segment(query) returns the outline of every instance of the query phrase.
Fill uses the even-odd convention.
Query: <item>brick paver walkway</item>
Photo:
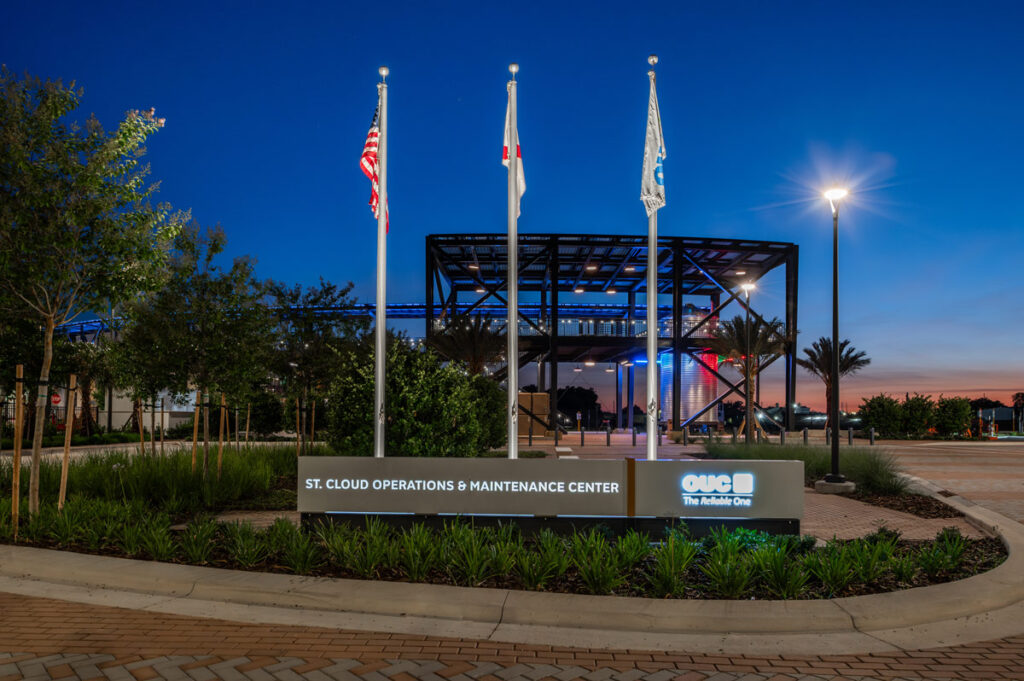
[[[1024,522],[1024,442],[907,442],[887,441],[880,444],[895,456],[899,464],[909,473],[943,486],[970,500],[1020,522]]]
[[[0,648],[14,652],[0,658],[0,681],[19,679],[123,679],[130,681],[158,678],[207,680],[212,679],[352,679],[408,681],[412,679],[506,681],[521,679],[598,680],[668,679],[730,681],[814,679],[1024,679],[1024,636],[967,646],[903,653],[819,657],[691,655],[632,650],[598,650],[421,636],[240,623],[163,614],[5,594],[0,594]]]

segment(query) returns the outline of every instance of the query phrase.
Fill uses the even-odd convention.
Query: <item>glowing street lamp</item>
[[[824,477],[825,483],[846,483],[846,479],[839,471],[839,409],[840,349],[838,311],[838,218],[840,201],[849,194],[845,188],[832,188],[825,192],[823,197],[829,201],[833,219],[833,287],[832,334],[831,400],[829,419],[831,426],[831,472]]]

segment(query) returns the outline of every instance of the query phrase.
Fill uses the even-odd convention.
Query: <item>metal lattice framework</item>
[[[637,305],[637,293],[646,297],[647,239],[643,236],[554,234],[520,234],[518,244],[518,286],[521,293],[534,294],[535,302],[522,301],[519,310],[519,368],[533,361],[541,363],[540,382],[546,377],[551,396],[550,413],[555,414],[559,363],[580,361],[619,362],[643,350],[646,340],[646,303]],[[785,385],[787,425],[792,425],[795,396],[798,246],[791,243],[728,239],[660,236],[657,280],[659,294],[671,296],[671,305],[659,305],[658,352],[671,352],[673,360],[671,423],[676,428],[684,427],[732,394],[745,397],[744,381],[731,382],[701,358],[722,310],[732,304],[746,308],[740,283],[755,282],[777,267],[785,267]],[[446,234],[426,237],[426,334],[428,339],[452,320],[468,313],[498,318],[505,317],[508,277],[506,236],[502,234]],[[728,388],[685,421],[680,420],[680,358],[686,354]],[[608,305],[565,304],[564,298],[586,293],[609,293]],[[627,367],[630,401],[633,393],[633,368]],[[750,305],[750,316],[761,317]]]

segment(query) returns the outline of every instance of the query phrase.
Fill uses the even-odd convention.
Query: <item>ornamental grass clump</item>
[[[570,546],[573,566],[588,593],[601,595],[610,594],[622,584],[625,578],[620,564],[618,552],[608,541],[602,532],[594,527],[584,533],[577,531],[572,535]]]
[[[460,520],[445,524],[443,535],[443,545],[448,564],[449,575],[454,583],[466,586],[479,586],[489,579],[494,573],[491,549],[481,532],[476,532],[473,527]]]
[[[287,569],[298,575],[308,575],[320,567],[323,562],[323,558],[319,544],[306,532],[299,530],[287,537],[286,542],[280,554],[282,562]]]
[[[673,531],[665,539],[652,553],[653,560],[647,578],[652,592],[657,598],[678,597],[683,595],[686,584],[685,575],[700,549],[699,544],[687,540],[684,534]]]
[[[892,456],[876,448],[844,447],[840,450],[840,470],[848,478],[856,483],[859,490],[870,493],[886,495],[904,494],[908,483],[899,475],[900,468]],[[831,452],[828,448],[797,445],[778,445],[772,444],[750,445],[715,444],[706,446],[707,457],[714,459],[741,459],[798,460],[804,463],[805,482],[809,484],[820,479],[831,470]]]
[[[850,552],[840,543],[832,541],[823,549],[806,555],[803,562],[804,568],[818,580],[824,589],[827,596],[831,598],[840,594],[849,587],[856,577],[853,558]]]
[[[750,559],[757,575],[756,580],[762,584],[772,596],[782,599],[790,599],[799,597],[807,588],[808,576],[800,562],[794,561],[784,545],[778,544],[766,544],[760,547],[751,554]]]
[[[401,566],[408,578],[413,581],[424,581],[438,566],[438,561],[440,554],[439,544],[433,532],[423,524],[415,524],[403,531],[399,537],[400,547],[400,560]]]
[[[705,561],[700,570],[708,580],[713,591],[724,599],[739,599],[755,579],[755,570],[749,553],[744,547],[745,539],[735,533],[731,533],[723,527],[712,530],[709,536],[712,543],[707,552]]]
[[[206,565],[209,561],[214,549],[219,526],[214,520],[205,516],[201,516],[192,520],[181,534],[179,540],[181,551],[184,558],[188,563],[196,565]]]
[[[145,555],[156,561],[170,561],[176,554],[177,545],[171,533],[169,519],[163,515],[151,516],[142,526],[140,539],[141,547]]]
[[[266,562],[270,554],[265,539],[265,534],[256,532],[250,523],[236,523],[223,526],[223,535],[226,540],[226,548],[236,566],[242,569],[252,569]]]

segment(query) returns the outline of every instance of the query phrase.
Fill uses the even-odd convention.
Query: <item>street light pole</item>
[[[839,471],[839,411],[840,349],[838,311],[838,225],[839,201],[847,195],[846,189],[832,189],[824,194],[831,206],[833,219],[833,290],[832,313],[832,350],[830,424],[831,428],[831,473],[825,476],[825,481],[831,483],[842,483],[847,481]]]

